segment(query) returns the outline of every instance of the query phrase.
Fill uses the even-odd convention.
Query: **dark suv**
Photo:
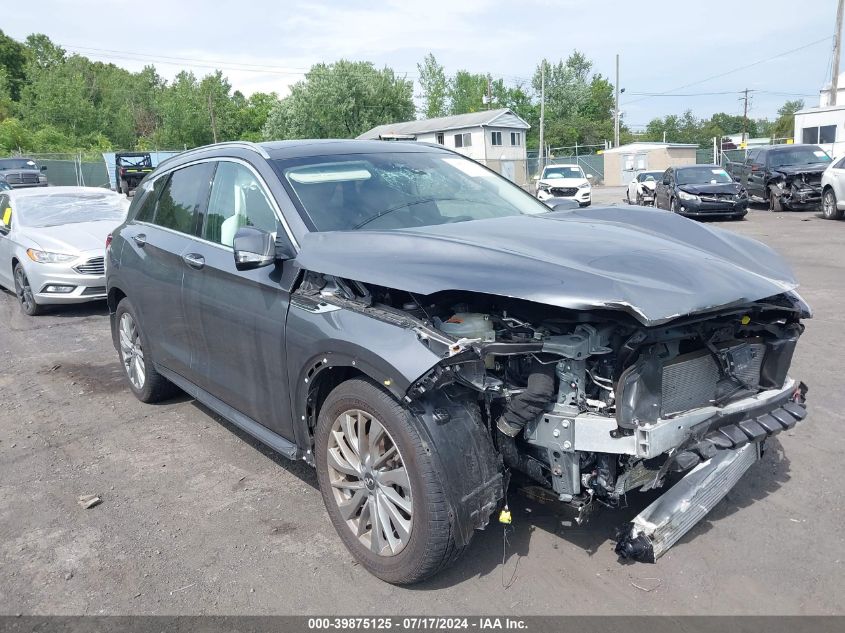
[[[329,516],[343,542],[368,571],[392,583],[409,583],[428,577],[455,559],[506,498],[510,480],[563,507],[579,525],[598,509],[636,503],[636,492],[681,479],[621,531],[616,550],[624,557],[654,561],[713,507],[759,457],[765,439],[804,418],[804,387],[786,373],[809,310],[795,290],[797,284],[785,263],[766,246],[744,237],[643,207],[553,210],[485,167],[437,145],[360,140],[221,144],[188,151],[163,163],[139,185],[126,221],[114,231],[107,248],[107,286],[114,342],[133,393],[144,402],[160,401],[178,388],[285,456],[313,464]]]

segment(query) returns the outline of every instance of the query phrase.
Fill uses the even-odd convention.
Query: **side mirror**
[[[46,172],[47,170],[47,166],[45,165],[43,166],[41,166],[40,169],[41,172]]]
[[[272,234],[252,227],[241,227],[236,233],[233,239],[233,249],[236,269],[240,271],[255,269],[273,264],[276,260],[276,245]]]

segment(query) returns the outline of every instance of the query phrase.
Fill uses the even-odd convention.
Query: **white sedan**
[[[822,174],[822,210],[824,218],[836,220],[842,219],[845,214],[845,156],[832,162]]]
[[[647,205],[654,205],[654,194],[657,182],[662,179],[663,171],[647,171],[637,174],[635,178],[629,182],[626,194],[626,200],[628,204]]]
[[[23,312],[31,316],[38,314],[45,305],[76,303],[106,298],[104,262],[107,235],[125,219],[129,203],[126,197],[101,187],[63,187],[27,188],[0,192],[0,285],[15,292]]]
[[[590,206],[591,200],[591,183],[592,175],[585,175],[581,167],[573,164],[562,164],[558,165],[550,165],[545,167],[537,183],[537,190],[536,197],[543,202],[550,198],[563,198],[575,201],[582,207]]]

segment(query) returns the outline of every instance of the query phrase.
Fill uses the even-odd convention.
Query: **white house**
[[[402,122],[380,125],[360,135],[358,139],[381,140],[408,140],[440,144],[484,164],[519,184],[527,184],[527,159],[525,137],[530,125],[511,110],[503,108],[451,116]]]
[[[817,144],[835,158],[845,154],[845,73],[840,75],[837,93],[837,105],[830,106],[831,88],[830,82],[820,89],[819,106],[806,108],[796,112],[794,119],[794,143],[802,143]]]
[[[832,156],[837,158],[845,153],[845,95],[842,96],[842,105],[806,108],[795,113],[795,128],[794,139],[796,143],[804,143],[817,144]]]

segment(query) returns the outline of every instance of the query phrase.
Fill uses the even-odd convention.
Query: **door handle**
[[[183,261],[189,266],[196,269],[200,269],[204,267],[205,263],[204,257],[196,253],[187,253],[182,256]]]
[[[133,236],[132,237],[132,238],[138,246],[142,247],[146,245],[147,242],[145,234],[137,234]]]

